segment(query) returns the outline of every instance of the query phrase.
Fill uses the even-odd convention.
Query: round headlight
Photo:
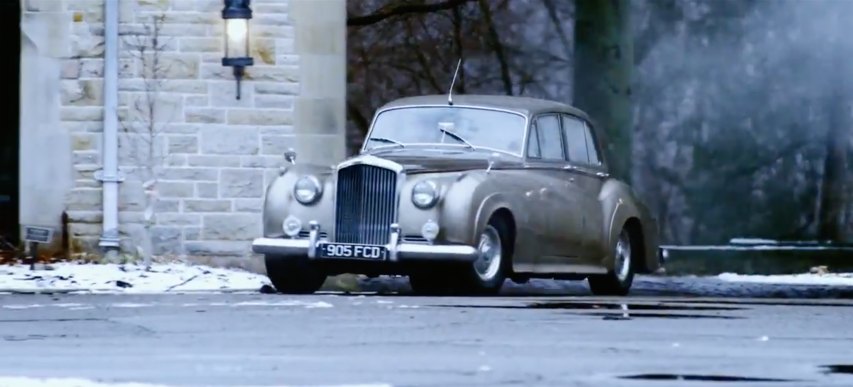
[[[439,196],[437,184],[430,180],[426,180],[419,182],[413,187],[412,196],[412,203],[419,208],[425,209],[433,206],[437,203]]]
[[[305,205],[312,204],[320,197],[321,191],[321,185],[318,179],[313,176],[304,176],[297,181],[294,187],[294,196],[299,202]]]

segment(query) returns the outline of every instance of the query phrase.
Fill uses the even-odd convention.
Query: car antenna
[[[453,104],[452,95],[454,86],[461,66],[462,59],[460,58],[458,61],[457,65],[450,87],[448,95],[448,103],[451,107]]]

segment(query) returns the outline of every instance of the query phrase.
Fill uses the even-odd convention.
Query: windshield
[[[521,155],[525,129],[525,118],[521,114],[476,108],[448,107],[417,107],[394,109],[383,112],[378,115],[369,138],[367,139],[365,149],[372,149],[377,147],[438,144],[448,144],[486,148]]]

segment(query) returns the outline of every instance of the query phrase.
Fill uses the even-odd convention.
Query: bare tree
[[[138,67],[138,74],[142,81],[141,91],[132,93],[128,101],[127,111],[120,121],[125,135],[125,146],[132,163],[132,167],[142,183],[145,199],[143,218],[143,226],[144,234],[141,241],[141,245],[137,245],[135,253],[143,257],[146,268],[150,266],[154,251],[151,229],[157,224],[156,213],[158,198],[158,181],[166,156],[163,145],[160,140],[163,132],[174,118],[165,103],[162,96],[163,87],[169,68],[168,62],[163,60],[163,53],[170,42],[163,39],[162,31],[165,15],[152,15],[150,22],[144,23],[142,32],[128,34],[124,42],[126,48]]]

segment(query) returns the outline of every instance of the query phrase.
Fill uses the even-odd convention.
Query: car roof
[[[590,120],[586,113],[568,104],[538,98],[519,96],[495,95],[463,94],[453,95],[453,106],[468,106],[503,109],[529,116],[542,112],[567,112],[588,120]],[[448,106],[448,95],[425,95],[423,96],[404,97],[392,101],[382,106],[380,110],[409,106],[432,105]]]

